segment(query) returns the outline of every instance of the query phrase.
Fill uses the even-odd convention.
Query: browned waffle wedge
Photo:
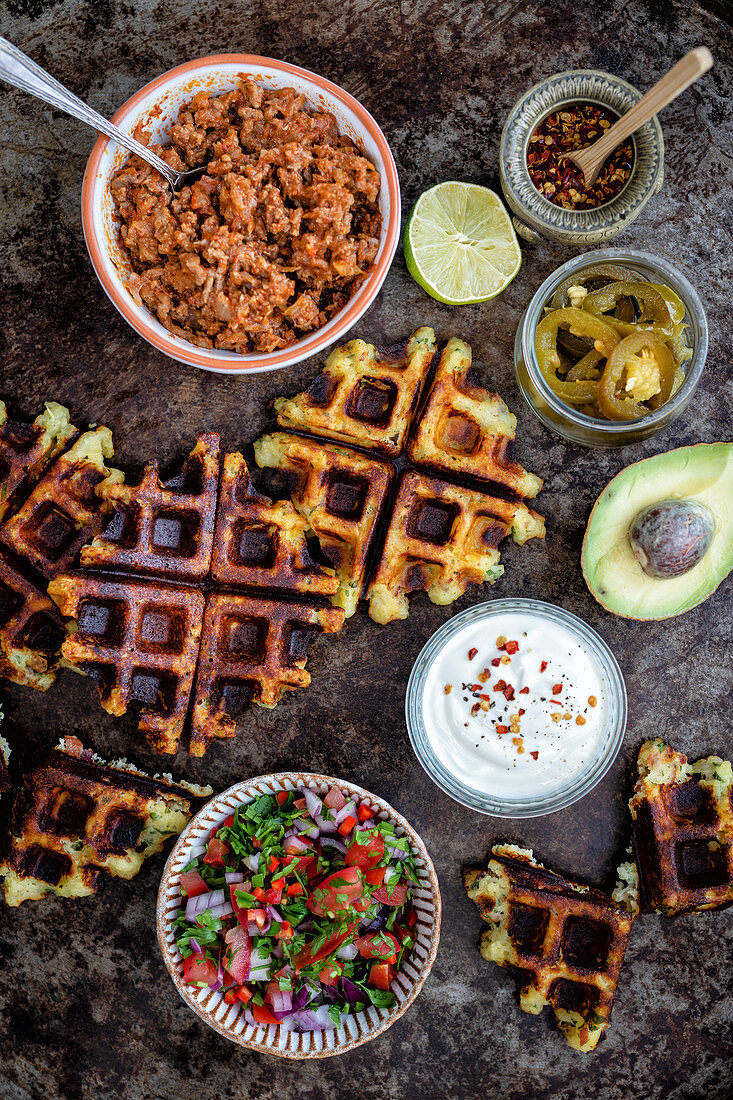
[[[312,559],[306,537],[309,526],[289,501],[273,501],[257,492],[252,484],[246,462],[240,453],[225,455],[223,467],[212,559],[212,575],[215,581],[234,587],[282,588],[307,595],[331,596],[338,590],[338,581],[333,570],[320,565]]]
[[[46,402],[44,412],[31,423],[8,420],[5,403],[0,400],[0,521],[17,503],[25,491],[33,485],[51,459],[76,435],[76,429],[70,422],[68,409],[55,402]]]
[[[414,332],[404,343],[388,347],[377,347],[356,339],[333,351],[329,356],[322,372],[305,392],[291,398],[280,398],[275,401],[278,423],[285,427],[306,430],[327,438],[378,450],[385,454],[395,456],[401,453],[436,349],[435,334],[431,328],[423,327]]]
[[[251,700],[264,707],[275,707],[283,692],[309,686],[311,676],[305,669],[307,643],[316,634],[341,630],[345,613],[339,609],[230,593],[219,593],[208,597],[204,619],[201,649],[197,673],[189,754],[201,756],[214,738],[233,736],[236,718]]]
[[[0,795],[12,787],[8,770],[8,766],[10,755],[10,748],[6,740],[0,734]]]
[[[490,481],[501,485],[522,497],[534,498],[542,487],[542,479],[528,472],[510,457],[509,450],[515,437],[516,419],[499,396],[489,392],[478,383],[471,370],[472,355],[470,345],[452,336],[442,352],[426,406],[410,441],[408,452],[412,461],[448,472]]]
[[[44,691],[52,685],[56,675],[55,671],[65,633],[63,621],[55,606],[45,593],[18,571],[5,554],[0,551],[0,675],[16,683]]]
[[[116,508],[101,536],[82,551],[81,560],[85,567],[159,574],[193,580],[205,577],[210,567],[219,475],[219,435],[202,433],[179,475],[161,483],[158,462],[147,465],[139,485],[114,484],[106,487],[105,496]]]
[[[260,439],[254,445],[258,466],[282,469],[286,474],[294,504],[320,542],[323,551],[334,566],[339,582],[338,593],[332,598],[335,605],[344,609],[347,617],[354,614],[363,587],[369,551],[375,529],[393,474],[391,466],[345,448],[278,432]]]
[[[104,709],[115,715],[123,715],[131,703],[140,707],[139,727],[154,750],[164,753],[176,753],[187,712],[199,646],[205,597],[196,589],[151,581],[138,583],[123,578],[101,579],[82,573],[60,575],[50,583],[49,592],[64,615],[76,620],[76,631],[68,637],[62,648],[63,656],[79,670],[93,676],[97,684]]]
[[[49,892],[65,897],[79,897],[94,894],[105,877],[114,876],[130,879],[136,875],[146,858],[161,850],[167,838],[180,833],[190,819],[192,797],[208,797],[212,788],[199,788],[148,777],[122,761],[109,765],[84,749],[74,737],[60,744],[38,768],[26,775],[13,805],[10,852],[0,867],[0,880],[7,905],[18,906],[24,901],[41,899]]]
[[[510,502],[425,476],[415,471],[403,474],[379,561],[368,591],[370,617],[380,624],[409,616],[409,593],[424,589],[435,604],[448,604],[464,593],[469,585],[483,582],[494,583],[504,572],[497,545],[511,532],[517,543],[544,535],[544,524],[541,518],[520,502]]]
[[[536,863],[531,852],[508,845],[495,845],[486,871],[472,870],[463,875],[468,897],[476,903],[483,919],[491,926],[483,935],[480,950],[483,957],[504,967],[516,968],[521,974],[520,1006],[526,1013],[539,1014],[545,1005],[552,1006],[558,1026],[574,1050],[592,1051],[607,1028],[633,917],[603,892],[568,880]]]
[[[638,758],[638,779],[629,805],[633,824],[633,848],[639,871],[642,906],[670,917],[681,913],[726,907],[733,904],[733,769],[730,762],[713,755],[691,763],[659,738],[642,744]]]
[[[49,579],[70,566],[82,544],[102,525],[104,513],[111,509],[102,494],[123,478],[121,471],[108,468],[104,462],[113,456],[112,434],[107,427],[99,427],[80,436],[69,450],[55,460],[44,474],[20,509],[4,521],[0,531],[0,539],[18,555],[30,561],[37,570]]]

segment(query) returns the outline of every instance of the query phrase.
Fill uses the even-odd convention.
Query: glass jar
[[[635,150],[630,178],[621,192],[607,203],[587,210],[566,209],[555,204],[537,190],[529,174],[527,155],[531,137],[540,123],[550,114],[578,103],[593,103],[621,117],[641,98],[641,93],[627,82],[613,75],[593,70],[574,70],[550,76],[530,89],[513,107],[503,127],[500,148],[500,179],[505,198],[514,215],[513,223],[520,236],[529,241],[545,238],[572,245],[599,245],[615,236],[640,214],[646,204],[661,188],[663,181],[664,142],[660,125],[656,116],[639,128],[630,139]]]
[[[675,420],[686,408],[699,382],[707,355],[708,337],[706,316],[700,297],[684,275],[666,261],[637,250],[601,249],[577,257],[565,263],[546,279],[533,297],[517,329],[514,352],[516,377],[523,396],[540,421],[558,435],[575,443],[591,447],[612,447],[628,445],[650,437]],[[684,323],[688,325],[687,335],[693,354],[685,365],[685,380],[669,401],[648,415],[634,420],[612,421],[591,417],[564,403],[551,389],[540,372],[535,350],[536,327],[545,315],[544,310],[559,285],[570,276],[577,276],[587,268],[599,264],[611,264],[631,268],[644,280],[666,284],[679,296],[685,307]]]

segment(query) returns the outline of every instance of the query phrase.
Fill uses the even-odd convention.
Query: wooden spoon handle
[[[705,47],[698,47],[688,53],[663,77],[624,115],[592,146],[594,159],[602,163],[617,146],[712,67],[713,59],[711,52]]]

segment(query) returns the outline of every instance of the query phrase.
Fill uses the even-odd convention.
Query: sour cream
[[[437,652],[426,672],[422,690],[422,714],[427,740],[438,761],[461,785],[496,799],[540,799],[571,783],[594,763],[602,746],[610,720],[605,672],[579,632],[552,617],[530,610],[504,611],[499,600],[495,612],[489,603],[484,616],[469,618],[464,627],[454,632]]]

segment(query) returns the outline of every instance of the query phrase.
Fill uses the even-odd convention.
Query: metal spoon
[[[0,79],[46,102],[96,129],[139,156],[166,178],[174,193],[199,179],[205,171],[205,166],[182,172],[175,171],[158,156],[87,105],[6,39],[0,36]]]
[[[590,188],[597,178],[603,164],[610,154],[625,139],[711,68],[713,61],[710,51],[705,47],[699,47],[689,52],[595,143],[580,150],[563,154],[563,159],[570,160],[582,170],[585,188]]]

